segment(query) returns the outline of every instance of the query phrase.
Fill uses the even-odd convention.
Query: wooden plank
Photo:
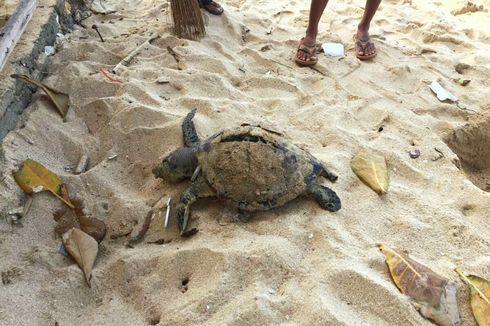
[[[32,16],[38,4],[38,0],[21,0],[15,11],[1,30],[0,28],[0,73],[3,68],[10,54],[12,53],[15,46],[20,38]]]

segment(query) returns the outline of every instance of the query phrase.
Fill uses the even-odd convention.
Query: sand
[[[377,243],[404,250],[439,274],[457,282],[459,307],[463,325],[475,325],[468,299],[469,292],[452,269],[457,268],[490,279],[490,148],[490,20],[488,11],[454,15],[450,12],[461,8],[465,1],[384,0],[373,22],[372,33],[380,53],[374,61],[360,63],[353,55],[352,38],[364,1],[332,1],[321,20],[319,42],[343,42],[348,53],[344,59],[321,57],[315,70],[295,66],[291,59],[307,25],[308,1],[222,0],[226,13],[223,17],[207,16],[207,37],[197,43],[171,37],[167,1],[95,1],[96,10],[117,10],[109,15],[93,15],[84,24],[96,24],[107,41],[101,44],[94,30],[79,28],[59,39],[58,53],[51,57],[46,83],[70,94],[72,105],[65,124],[39,91],[25,112],[17,130],[8,134],[3,143],[0,207],[3,213],[23,204],[25,197],[10,174],[27,158],[35,159],[60,175],[73,195],[84,199],[87,214],[104,220],[109,228],[93,272],[92,288],[87,287],[77,264],[57,252],[60,240],[55,237],[52,213],[62,204],[47,193],[36,194],[29,214],[14,225],[5,213],[0,221],[0,269],[7,282],[1,285],[0,314],[1,325],[130,325],[430,325],[392,283]],[[143,242],[131,249],[124,246],[130,232],[136,233],[155,201],[176,198],[188,183],[172,184],[154,179],[151,170],[163,155],[182,145],[180,123],[191,108],[197,108],[196,127],[201,138],[245,122],[265,125],[284,133],[286,138],[314,154],[340,176],[335,185],[325,181],[341,197],[343,208],[335,213],[325,212],[311,199],[300,198],[281,208],[256,214],[248,224],[233,221],[221,202],[207,199],[194,206],[192,224],[201,230],[196,236],[186,240],[179,238],[175,220],[164,230],[162,217],[154,219]],[[351,172],[350,160],[363,147],[387,158],[391,182],[388,194],[380,198]],[[162,35],[117,76],[123,83],[110,82],[98,69],[110,69],[154,31]],[[435,79],[460,99],[459,105],[439,102],[427,86]],[[89,170],[81,175],[72,174],[83,152],[90,156]],[[452,78],[471,79],[466,88],[456,84]],[[422,155],[412,160],[407,152],[418,148]],[[167,49],[168,45],[181,57],[179,65]],[[467,64],[462,76],[454,70],[457,64]],[[161,245],[148,243],[162,239],[172,242]],[[489,9],[489,1],[477,2]]]

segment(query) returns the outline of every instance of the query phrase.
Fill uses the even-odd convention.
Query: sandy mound
[[[455,267],[490,279],[489,238],[490,195],[477,180],[488,180],[488,111],[490,107],[490,22],[485,11],[454,16],[450,12],[464,5],[464,1],[383,1],[372,29],[380,53],[373,62],[361,63],[353,56],[352,35],[362,12],[359,1],[331,2],[321,22],[319,41],[342,41],[348,50],[345,59],[321,58],[316,70],[297,68],[290,59],[307,24],[308,2],[224,0],[225,16],[207,18],[208,36],[198,43],[169,36],[168,4],[163,1],[110,1],[102,1],[103,7],[116,13],[95,15],[84,22],[88,27],[95,23],[107,41],[101,44],[94,30],[78,28],[61,39],[57,54],[52,57],[46,83],[69,94],[73,105],[64,124],[39,91],[16,130],[3,139],[0,209],[4,212],[23,204],[24,197],[10,174],[24,159],[33,158],[61,176],[72,194],[84,199],[87,213],[105,221],[109,229],[93,272],[93,288],[87,288],[79,268],[69,259],[56,252],[60,241],[55,237],[52,213],[62,204],[47,194],[36,194],[30,213],[16,225],[7,217],[0,221],[1,272],[9,280],[1,285],[0,317],[5,324],[58,325],[270,325],[432,325],[423,319],[392,283],[376,242],[411,251],[415,258],[448,278],[456,280]],[[298,199],[281,208],[258,214],[247,224],[230,221],[221,202],[209,199],[194,206],[192,222],[201,232],[189,240],[180,239],[174,219],[166,230],[161,219],[154,220],[144,242],[131,249],[124,246],[128,234],[136,231],[155,202],[177,197],[187,184],[172,185],[155,179],[150,171],[163,155],[182,145],[180,125],[183,117],[196,107],[195,125],[201,138],[245,122],[270,126],[286,135],[289,140],[311,152],[340,176],[332,187],[342,200],[342,209],[336,213],[325,212],[312,200]],[[387,157],[392,183],[388,194],[382,198],[364,185],[350,170],[350,159],[362,148],[368,148]],[[162,36],[150,45],[118,77],[123,83],[109,81],[98,69],[109,69],[148,37],[153,30]],[[458,105],[438,102],[427,85],[436,78],[461,100]],[[460,312],[465,325],[474,325],[466,286],[458,281]],[[72,173],[83,153],[90,157],[89,170],[79,176]],[[460,76],[453,67],[465,63],[464,78],[473,80],[464,88],[451,80]],[[422,152],[419,159],[411,159],[407,152],[416,148]],[[179,64],[166,49],[170,46],[182,58]],[[162,239],[172,242],[161,245],[148,243]]]

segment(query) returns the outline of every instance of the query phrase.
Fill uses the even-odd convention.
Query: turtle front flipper
[[[215,192],[210,188],[206,181],[202,176],[198,176],[195,182],[181,194],[179,203],[177,206],[177,216],[180,233],[182,237],[188,237],[193,235],[199,231],[195,228],[187,229],[189,223],[191,211],[191,205],[201,198],[210,197],[215,196]]]
[[[198,109],[193,109],[192,111],[188,113],[184,120],[182,124],[183,135],[184,141],[184,145],[187,147],[196,147],[200,144],[200,140],[197,134],[194,124],[192,120],[197,110]]]
[[[307,187],[307,195],[316,200],[321,207],[326,210],[333,212],[340,210],[341,206],[341,202],[340,199],[334,191],[329,188],[312,182]]]
[[[320,175],[324,177],[330,181],[333,182],[337,181],[338,177],[338,176],[330,171],[325,165],[321,164],[322,170],[320,173]]]

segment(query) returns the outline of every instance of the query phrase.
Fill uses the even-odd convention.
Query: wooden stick
[[[132,51],[114,67],[111,71],[111,73],[116,74],[118,69],[119,69],[123,66],[128,66],[136,55],[146,46],[152,41],[160,36],[156,33],[152,33],[148,39],[143,43]]]
[[[6,24],[0,31],[0,71],[2,70],[10,54],[12,53],[15,46],[20,38],[32,16],[38,4],[38,0],[21,0],[15,11]]]

